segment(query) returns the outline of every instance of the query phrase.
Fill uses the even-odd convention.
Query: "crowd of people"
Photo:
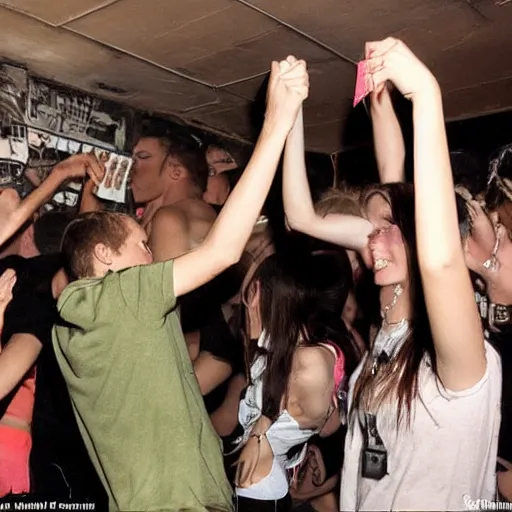
[[[307,178],[302,107],[310,88],[306,63],[293,57],[271,64],[264,123],[249,162],[233,190],[225,172],[237,166],[217,148],[202,149],[154,130],[144,134],[134,147],[131,188],[138,215],[107,212],[94,194],[106,171],[93,155],[75,155],[57,165],[45,181],[22,201],[11,189],[0,191],[0,321],[0,497],[27,495],[94,503],[97,510],[144,511],[251,511],[462,510],[480,500],[512,502],[512,444],[508,439],[512,388],[508,383],[508,338],[512,321],[512,146],[501,148],[490,162],[488,180],[480,185],[453,172],[445,130],[441,90],[434,76],[403,42],[390,38],[366,44],[366,61],[373,88],[370,99],[375,154],[381,182],[362,189],[332,189],[314,203]],[[405,182],[403,135],[392,103],[391,86],[412,102],[414,137],[414,183]],[[286,236],[277,241],[274,227],[259,217],[283,154],[282,197],[286,221]],[[84,179],[79,213],[37,213],[64,182]]]

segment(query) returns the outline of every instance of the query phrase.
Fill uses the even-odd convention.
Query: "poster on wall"
[[[133,134],[142,132],[143,119],[149,125],[158,124],[164,126],[170,137],[193,139],[200,148],[203,143],[203,135],[197,136],[186,127],[168,121],[146,116],[127,107],[29,75],[26,69],[6,63],[0,63],[0,187],[14,187],[22,197],[41,184],[55,166],[70,156],[80,152],[92,152],[105,166],[105,177],[97,192],[98,197],[109,202],[105,206],[120,211],[127,211],[130,197],[128,192],[133,161],[126,153],[130,150]],[[47,209],[65,209],[78,207],[82,185],[82,181],[65,184],[46,206]],[[210,164],[211,175],[226,171],[237,164],[230,155],[221,151]]]
[[[25,125],[12,125],[3,132],[0,138],[0,158],[5,159],[12,160],[19,163],[26,164],[28,160],[28,155],[27,132]]]
[[[28,76],[26,69],[6,64],[0,64],[0,187],[14,187],[22,197],[39,185],[57,164],[70,156],[82,151],[85,143],[88,148],[101,148],[109,154],[118,154],[119,169],[116,169],[112,186],[103,191],[103,198],[113,201],[124,202],[131,164],[129,157],[120,155],[126,150],[128,137],[127,125],[133,114],[130,110],[110,102]],[[48,204],[47,209],[63,209],[76,207],[80,198],[81,182],[72,182],[64,185]]]
[[[97,145],[114,149],[124,149],[127,141],[126,124],[126,115],[121,111],[117,114],[112,104],[88,95],[47,84],[35,79],[29,79],[27,107],[27,124],[34,128],[39,128],[51,133],[93,145]]]
[[[28,148],[26,128],[24,125],[17,125],[13,124],[1,132],[0,137],[0,186],[7,187],[7,186],[19,189],[23,187],[24,183],[24,170],[28,160]]]
[[[0,63],[0,128],[7,127],[13,124],[25,124],[26,102],[27,80],[27,72],[22,68]]]
[[[31,128],[27,129],[28,159],[25,172],[25,177],[33,187],[37,187],[49,174],[58,163],[71,156],[78,153],[93,153],[100,163],[105,165],[106,173],[103,181],[97,192],[99,198],[124,204],[129,181],[129,175],[132,165],[132,158],[117,152],[102,148],[98,148],[91,145]],[[61,189],[48,203],[46,209],[63,209],[77,206],[82,185],[81,181],[67,183]]]
[[[41,182],[45,180],[51,171],[57,164],[70,156],[80,152],[82,145],[80,142],[75,141],[30,128],[27,129],[27,137],[29,157],[25,171],[25,177],[32,186],[32,188],[39,186]],[[71,207],[75,207],[78,203],[81,187],[81,182],[69,182],[50,200],[45,209],[63,209]]]

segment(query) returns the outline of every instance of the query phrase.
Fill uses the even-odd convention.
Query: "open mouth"
[[[380,258],[376,260],[375,260],[373,269],[375,270],[373,271],[379,271],[388,267],[389,261],[386,259]]]

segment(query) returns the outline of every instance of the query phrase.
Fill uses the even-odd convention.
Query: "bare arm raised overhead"
[[[304,150],[304,134],[302,112],[302,108],[288,137],[286,144],[284,160],[283,189],[283,199],[287,222],[292,229],[302,232],[310,236],[354,250],[361,251],[367,244],[367,239],[372,230],[371,224],[363,218],[348,215],[330,214],[324,217],[319,216],[315,212],[307,178]]]
[[[239,260],[258,217],[273,180],[286,138],[296,118],[298,110],[308,94],[309,82],[305,63],[289,56],[286,61],[279,63],[273,61],[268,88],[265,121],[253,154],[242,176],[224,206],[219,216],[202,245],[196,249],[176,259],[174,263],[174,287],[176,296],[182,295],[202,285]]]
[[[371,112],[374,146],[375,155],[379,174],[380,182],[383,183],[403,182],[405,178],[404,168],[405,154],[405,146],[403,137],[399,122],[394,109],[390,93],[388,88],[385,84],[371,93]]]
[[[415,214],[418,259],[436,354],[437,368],[440,379],[447,388],[454,391],[470,388],[483,377],[486,367],[483,333],[473,294],[473,290],[465,262],[459,232],[453,181],[445,129],[441,93],[438,83],[431,73],[403,43],[392,38],[371,44],[374,57],[368,61],[376,88],[389,79],[413,103]]]

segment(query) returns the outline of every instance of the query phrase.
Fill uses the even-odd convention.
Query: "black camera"
[[[382,479],[387,473],[387,453],[384,448],[375,447],[371,448],[367,448],[363,450],[362,459],[362,477],[377,480]]]

